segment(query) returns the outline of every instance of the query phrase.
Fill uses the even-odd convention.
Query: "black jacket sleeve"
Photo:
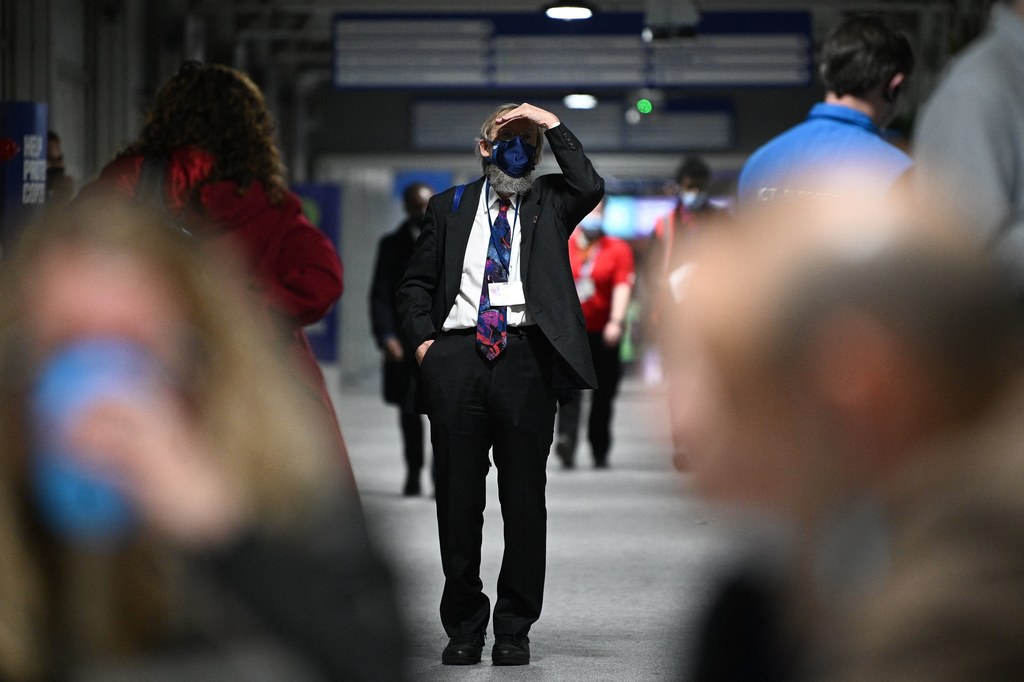
[[[393,235],[381,239],[378,246],[369,300],[372,332],[378,346],[383,346],[387,337],[398,337],[399,331],[396,319],[396,286],[404,263],[398,262]]]
[[[435,337],[439,331],[432,317],[435,298],[441,297],[441,260],[443,256],[443,244],[439,232],[439,216],[448,214],[439,210],[440,205],[451,206],[454,194],[453,188],[431,198],[424,215],[421,232],[415,246],[414,251],[398,290],[398,313],[404,340],[410,348],[415,349],[426,340]]]
[[[545,131],[545,136],[562,173],[559,179],[562,185],[551,194],[559,199],[557,224],[565,231],[566,240],[587,214],[597,206],[604,194],[604,180],[596,171],[589,159],[582,151],[582,145],[564,123]]]

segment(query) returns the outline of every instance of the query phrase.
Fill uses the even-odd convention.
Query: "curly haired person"
[[[163,165],[163,198],[165,206],[201,240],[229,246],[239,252],[249,273],[248,288],[262,306],[269,322],[277,326],[298,360],[309,388],[320,397],[325,419],[334,427],[342,460],[349,467],[345,446],[325,381],[302,328],[320,320],[343,294],[342,265],[331,241],[304,217],[299,198],[286,187],[283,163],[273,139],[274,122],[258,87],[241,71],[222,65],[189,61],[159,89],[149,109],[140,134],[103,169],[98,179],[82,190],[85,195],[111,188],[127,197],[136,196],[146,159],[155,159]]]

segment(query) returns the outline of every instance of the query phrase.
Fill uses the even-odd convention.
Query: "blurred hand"
[[[434,341],[433,339],[429,339],[421,343],[417,348],[415,352],[417,363],[420,366],[427,351]]]
[[[393,362],[402,362],[404,359],[404,349],[400,341],[394,337],[389,337],[385,340],[384,347],[387,360]]]
[[[604,327],[602,336],[604,344],[609,347],[613,347],[619,344],[623,335],[623,324],[613,321],[609,321]]]
[[[109,400],[98,403],[82,416],[72,435],[76,448],[88,465],[116,473],[124,483],[124,492],[138,505],[146,525],[173,540],[189,546],[203,546],[226,542],[242,529],[247,517],[245,500],[240,482],[233,479],[217,462],[204,438],[175,396],[166,394],[131,403],[119,400]]]

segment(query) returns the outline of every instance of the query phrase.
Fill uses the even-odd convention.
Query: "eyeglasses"
[[[503,125],[495,134],[494,140],[499,141],[507,141],[517,136],[522,136],[530,142],[535,144],[538,132],[537,127],[530,122],[525,120],[516,120]]]

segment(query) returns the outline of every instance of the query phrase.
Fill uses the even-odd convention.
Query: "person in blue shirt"
[[[806,120],[778,135],[753,153],[741,171],[738,186],[738,200],[742,204],[797,198],[812,193],[842,193],[839,177],[852,170],[862,171],[861,178],[869,177],[879,192],[886,192],[912,164],[911,157],[885,139],[881,131],[890,122],[897,110],[899,94],[914,67],[914,57],[908,37],[878,16],[854,16],[843,21],[831,30],[823,45],[819,70],[826,89],[824,101],[815,105]]]

